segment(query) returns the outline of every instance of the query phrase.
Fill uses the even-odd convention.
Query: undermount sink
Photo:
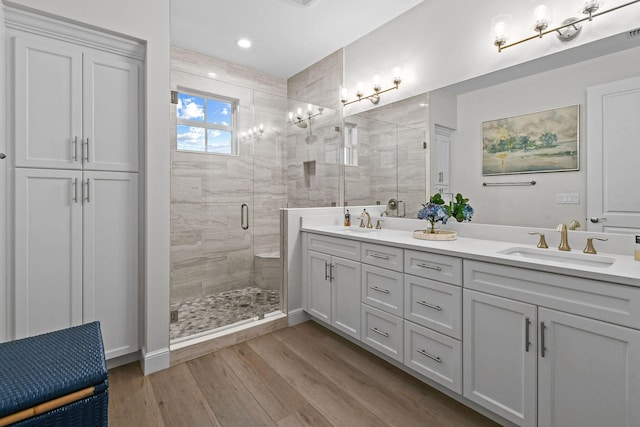
[[[559,251],[555,249],[545,249],[521,247],[513,247],[498,252],[498,253],[522,258],[532,260],[548,261],[558,263],[577,266],[583,266],[603,268],[609,267],[615,262],[614,258],[598,255],[579,253],[581,252],[569,252]]]
[[[344,231],[350,232],[361,233],[368,233],[378,231],[378,230],[374,228],[369,228],[356,226],[352,226],[350,227],[346,227],[345,226]]]

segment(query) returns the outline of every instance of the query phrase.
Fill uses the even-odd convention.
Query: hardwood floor
[[[144,378],[138,363],[112,369],[109,374],[110,389],[109,426],[230,426],[234,427],[265,426],[291,427],[306,426],[425,426],[442,427],[497,426],[494,422],[455,401],[339,336],[312,322],[307,322],[297,326],[280,330],[172,367]]]

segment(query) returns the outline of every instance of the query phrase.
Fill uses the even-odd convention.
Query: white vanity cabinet
[[[361,308],[362,324],[362,341],[375,349],[400,362],[404,361],[403,329],[404,331],[403,308],[404,285],[402,272],[404,255],[402,249],[389,246],[367,243],[362,243],[362,282],[361,286],[362,304]]]
[[[305,274],[307,286],[307,312],[316,318],[355,338],[360,339],[361,330],[360,325],[360,290],[361,286],[360,243],[351,240],[313,234],[308,234],[306,240],[306,249]]]
[[[405,365],[425,376],[458,393],[462,392],[462,345],[460,340],[462,333],[462,291],[460,286],[462,278],[462,260],[459,258],[412,250],[405,250],[404,266],[405,300]]]
[[[637,426],[640,419],[640,363],[640,294],[639,289],[620,285],[474,261],[465,261],[464,320],[464,396],[519,425],[526,426],[565,426],[570,427]]]

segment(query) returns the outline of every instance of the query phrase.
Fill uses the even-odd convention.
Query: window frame
[[[203,99],[203,109],[204,119],[201,121],[191,120],[178,117],[177,108],[175,113],[176,123],[176,150],[181,152],[229,156],[240,156],[240,151],[239,142],[237,134],[237,127],[239,111],[239,100],[234,98],[227,97],[220,95],[196,90],[182,87],[177,87],[178,99],[183,95],[188,95]],[[204,150],[192,150],[179,148],[178,143],[178,128],[180,125],[205,129],[204,130],[205,145]],[[231,125],[225,125],[214,123],[206,122],[207,112],[207,101],[209,100],[231,104],[231,110],[230,119]],[[209,145],[209,130],[217,130],[230,132],[231,136],[230,147],[230,153],[225,153],[208,151]]]
[[[358,125],[355,123],[351,123],[345,122],[344,125],[343,139],[344,153],[344,165],[350,167],[358,167]]]

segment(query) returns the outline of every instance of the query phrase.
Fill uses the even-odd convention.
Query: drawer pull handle
[[[389,256],[385,255],[377,254],[378,253],[374,253],[370,255],[373,258],[381,259],[385,260],[389,260]]]
[[[388,338],[389,336],[389,334],[385,332],[381,331],[374,327],[369,329],[371,330],[371,331]]]
[[[442,359],[440,357],[434,356],[428,353],[424,350],[417,350],[418,353],[435,361],[438,363],[442,363]]]
[[[369,288],[373,289],[372,290],[386,294],[389,294],[390,292],[389,290],[380,288],[376,286],[373,286]]]
[[[441,271],[442,269],[442,268],[438,266],[433,266],[428,264],[422,263],[420,263],[416,265],[419,267],[430,269],[437,271]]]
[[[425,301],[417,301],[417,304],[423,305],[424,306],[438,311],[442,311],[442,307],[440,306],[431,304]]]

